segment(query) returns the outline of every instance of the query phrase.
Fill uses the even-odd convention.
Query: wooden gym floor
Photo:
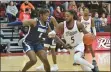
[[[17,71],[16,72],[22,69],[25,64],[28,60],[28,57],[24,54],[18,53],[14,54],[16,53],[12,54],[1,54],[1,71],[11,71],[9,72],[13,71]],[[57,53],[57,61],[59,69],[59,71],[82,71],[80,66],[75,66],[71,65],[73,64],[73,55],[68,53]],[[104,72],[110,71],[111,66],[110,65],[110,53],[109,51],[107,52],[96,52],[96,58],[98,65],[100,71],[106,71]],[[41,60],[40,62],[39,58],[37,58],[37,62],[33,67],[28,70],[31,71],[36,71],[36,67],[40,65],[41,64]],[[90,63],[92,59],[92,58],[90,53],[87,53],[85,57]],[[52,58],[51,54],[48,54],[48,59],[50,63],[51,67],[53,65]]]

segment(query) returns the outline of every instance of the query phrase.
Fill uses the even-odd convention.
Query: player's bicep
[[[61,23],[59,23],[55,29],[55,30],[58,35],[62,35],[64,31],[64,26],[62,21]]]
[[[56,19],[52,16],[51,19],[51,21],[54,25],[54,27],[57,27],[58,23]]]

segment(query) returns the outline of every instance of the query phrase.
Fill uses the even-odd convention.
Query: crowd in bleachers
[[[98,32],[103,31],[103,30],[104,27],[108,25],[109,23],[110,25],[110,3],[108,2],[103,2],[99,1],[101,2],[97,1],[99,2],[95,1],[96,2],[90,1],[85,1],[81,2],[77,1],[30,1],[26,0],[25,2],[21,1],[14,1],[13,3],[13,1],[6,3],[0,3],[1,7],[0,5],[1,12],[0,16],[5,16],[5,13],[8,18],[9,22],[19,19],[17,20],[21,20],[33,18],[37,16],[39,14],[37,14],[39,9],[42,8],[49,8],[50,10],[50,14],[54,16],[58,22],[60,22],[64,20],[64,12],[67,10],[72,9],[76,11],[78,16],[79,17],[83,15],[83,12],[84,8],[87,8],[85,7],[89,8],[90,12],[90,14],[93,18],[94,16],[95,22],[95,23],[97,31]],[[101,26],[103,27],[99,26],[101,28],[98,28],[97,24],[98,26],[99,24],[97,23],[101,23],[103,25]],[[103,29],[101,30],[98,29],[101,29],[102,28]]]
[[[50,15],[54,16],[58,22],[58,23],[64,21],[64,12],[67,10],[72,9],[76,11],[77,12],[77,16],[76,20],[77,19],[81,16],[83,15],[84,8],[88,8],[90,12],[90,16],[93,18],[94,18],[95,25],[97,33],[98,32],[109,32],[110,30],[111,19],[110,14],[110,8],[111,4],[109,2],[95,1],[82,1],[84,2],[80,1],[31,1],[25,0],[27,1],[14,1],[6,2],[4,3],[0,2],[0,18],[1,20],[6,17],[8,22],[12,22],[18,20],[22,21],[26,19],[29,19],[34,18],[38,16],[38,12],[40,8],[49,8],[50,10]],[[20,30],[20,36],[23,36],[23,34]],[[25,29],[24,27],[23,29]]]

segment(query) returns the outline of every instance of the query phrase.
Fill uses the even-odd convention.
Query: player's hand
[[[93,38],[96,39],[96,36],[92,33]]]
[[[66,44],[65,47],[67,49],[73,49],[71,48],[73,47],[68,44]]]
[[[54,31],[52,31],[48,33],[48,37],[50,38],[54,38],[56,36],[56,32]]]

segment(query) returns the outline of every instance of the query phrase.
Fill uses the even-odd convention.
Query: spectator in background
[[[22,4],[20,7],[21,12],[25,12],[25,9],[28,8],[31,14],[31,10],[35,10],[35,7],[29,2],[27,1],[29,0],[27,0],[23,3]]]
[[[5,12],[6,7],[5,3],[1,3],[1,0],[0,2],[0,20],[4,18],[5,16],[6,10]]]
[[[10,1],[8,7],[7,5],[6,11],[8,18],[9,22],[12,22],[16,20],[16,14],[18,13],[18,9],[17,8],[14,4],[13,1]]]
[[[69,4],[69,5],[68,9],[71,10],[75,10],[77,13],[77,7],[75,1],[71,1]]]
[[[19,32],[19,36],[20,38],[18,39],[22,39],[27,33],[29,29],[29,27],[27,26],[22,26],[20,31]]]
[[[99,17],[98,12],[95,12],[94,21],[95,26],[96,28],[96,32],[100,32],[100,31],[102,24],[102,23]]]
[[[25,12],[20,12],[19,19],[21,21],[31,19],[30,12],[28,8],[27,9],[26,7]]]
[[[102,30],[100,31],[104,32],[105,26],[107,26],[107,19],[105,13],[103,13],[101,18],[100,19],[102,23]]]
[[[83,12],[85,8],[84,3],[81,3],[79,8],[78,9],[78,14],[79,12],[78,16],[83,16],[84,13]]]
[[[23,47],[23,45],[22,44],[25,36],[28,32],[29,28],[29,26],[22,26],[20,31],[19,29],[19,40],[18,45]]]
[[[64,20],[64,15],[60,8],[60,6],[57,6],[55,10],[54,11],[54,16],[58,22],[62,22],[60,21]]]

